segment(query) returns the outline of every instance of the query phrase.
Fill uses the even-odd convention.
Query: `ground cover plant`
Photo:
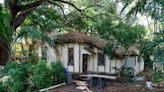
[[[42,61],[35,65],[32,64],[27,62],[11,62],[7,63],[7,64],[0,72],[1,72],[0,77],[0,92],[18,92],[27,91],[31,92],[31,91],[40,89],[52,86],[59,83],[64,82],[65,82],[64,68],[60,62],[49,64],[46,63]],[[55,81],[56,80],[58,81]]]

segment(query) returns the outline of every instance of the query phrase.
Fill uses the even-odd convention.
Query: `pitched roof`
[[[75,32],[71,32],[61,35],[57,36],[56,40],[60,41],[58,42],[67,43],[82,43],[97,47],[98,48],[103,48],[105,45],[105,41],[98,39],[95,38],[87,35],[83,33]]]
[[[125,53],[125,48],[120,46],[116,47],[114,50],[114,57],[115,57],[119,59],[124,59],[124,57],[129,55],[130,56],[134,56],[139,55],[140,51],[139,52],[139,47],[134,45],[134,46],[129,47],[128,49],[128,53]]]

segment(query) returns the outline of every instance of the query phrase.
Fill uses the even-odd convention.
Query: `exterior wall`
[[[120,59],[113,59],[112,61],[111,59],[110,72],[111,73],[113,74],[117,72],[116,71],[114,68],[115,67],[119,69],[120,68],[124,65],[125,61]]]
[[[48,47],[47,54],[47,60],[48,62],[52,62],[56,61],[56,57],[55,50],[51,47],[48,45],[46,46]]]
[[[115,69],[112,68],[115,67],[116,67],[116,60],[111,60],[111,61],[110,65],[111,63],[110,68],[110,73],[115,73]]]
[[[126,67],[131,67],[131,68],[134,68],[134,74],[136,75],[138,70],[138,60],[136,59],[136,57],[130,57],[127,59],[127,62],[126,62]],[[137,60],[137,61],[136,60]]]
[[[64,67],[68,69],[68,65],[67,67],[68,63],[67,60],[68,62],[67,58],[68,60],[68,52],[67,54],[68,50],[67,46],[63,46],[59,45],[59,47],[61,50],[60,49],[61,53],[60,56],[61,54],[61,61],[63,62],[64,66]]]
[[[80,66],[79,61],[80,61],[79,58],[79,44],[75,44],[74,49],[74,69],[75,67],[74,72],[78,73],[79,71],[79,66],[80,68],[79,64]]]
[[[105,71],[106,73],[110,73],[111,68],[110,70],[111,63],[110,65],[110,63],[111,61],[108,56],[105,56]]]
[[[143,71],[144,69],[144,60],[143,57],[140,63],[140,71]]]
[[[88,67],[87,68],[88,72],[97,72],[97,54],[93,54],[89,53],[88,51],[84,50],[84,47],[87,47],[89,45],[81,44],[80,44],[79,48],[80,46],[80,73],[82,73],[83,69],[82,71],[83,57],[82,58],[83,54],[88,54],[88,66],[87,64]],[[94,48],[94,52],[98,53],[96,52],[98,52],[98,49],[96,48]]]
[[[88,71],[90,72],[94,71],[94,55],[90,55],[89,57],[88,66]]]
[[[139,58],[138,56],[133,57],[135,58],[136,65],[135,68],[135,74],[138,74],[140,71],[140,65],[141,61],[140,63]]]
[[[107,56],[105,56],[105,65],[103,66],[98,65],[98,52],[102,52],[101,51],[94,47],[94,52],[97,54],[92,54],[84,49],[84,47],[88,46],[88,45],[76,43],[74,43],[70,44],[58,45],[56,46],[59,53],[60,60],[61,60],[64,66],[64,67],[68,69],[68,71],[75,73],[84,73],[82,72],[83,64],[83,54],[88,54],[88,59],[87,70],[88,72],[101,73],[109,73],[111,74],[116,72],[114,68],[113,70],[113,67],[121,68],[125,63],[125,60],[113,59],[112,60]],[[142,58],[141,62],[138,62],[138,57],[129,57],[127,60],[126,64],[127,67],[131,67],[135,69],[136,70],[135,74],[140,73],[138,72],[143,71],[144,67],[144,62]],[[57,57],[55,53],[55,49],[54,51],[53,48],[48,47],[47,57],[47,61],[49,62],[56,61],[54,60],[58,58]],[[74,48],[74,65],[70,66],[69,64],[68,66],[68,48],[71,48],[69,47]]]
[[[129,57],[126,62],[126,67],[128,67],[135,68],[136,64],[135,60],[136,62],[135,57]]]
[[[144,70],[144,63],[143,58],[140,59],[142,59],[139,63],[138,56],[131,56],[127,59],[126,63],[126,67],[130,67],[135,69],[134,73],[135,75]],[[115,67],[119,69],[120,68],[125,64],[125,60],[114,59],[112,60],[111,61],[111,67],[110,65],[111,69],[110,73],[115,73],[116,72],[115,69],[112,68]]]
[[[144,70],[144,62],[143,58],[139,58],[138,56],[132,56],[128,58],[127,63],[127,67],[130,67],[134,68],[135,71],[134,72],[135,75]],[[139,60],[140,59],[142,60]]]
[[[59,49],[60,47],[61,49],[61,53],[62,51],[61,56],[61,60],[63,61],[64,67],[68,69],[68,71],[76,73],[80,72],[79,71],[79,67],[80,63],[79,56],[79,44],[66,44],[63,46],[60,45]],[[74,48],[74,65],[70,66],[72,65],[68,65],[68,48]]]
[[[40,60],[42,56],[41,46],[39,46],[38,49],[38,56]]]
[[[73,72],[74,72],[78,73],[79,71],[80,60],[79,59],[79,44],[66,44],[64,45],[57,45],[56,48],[57,46],[57,50],[56,52],[53,48],[49,47],[48,46],[47,57],[47,62],[55,62],[53,61],[57,60],[57,54],[54,53],[57,52],[59,53],[59,58],[63,64],[66,69],[67,67],[68,71]],[[74,65],[72,66],[68,65],[68,48],[74,48]]]

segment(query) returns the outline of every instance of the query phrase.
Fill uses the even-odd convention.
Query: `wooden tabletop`
[[[78,76],[85,77],[96,77],[100,78],[111,79],[115,80],[116,78],[116,76],[103,75],[95,74],[89,74],[85,75],[80,75]]]

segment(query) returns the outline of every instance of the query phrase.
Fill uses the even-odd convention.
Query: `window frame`
[[[68,65],[71,66],[75,65],[74,64],[74,48],[72,47],[68,47],[68,53],[67,52],[68,56],[68,60],[66,61],[68,61]],[[72,50],[71,53],[69,50]]]
[[[105,54],[103,53],[98,52],[98,65],[101,66],[105,66],[105,60],[106,62]],[[103,56],[103,60],[102,58]],[[101,57],[101,58],[100,59],[100,57]]]
[[[42,57],[41,57],[43,61],[44,59],[46,62],[47,59],[47,55],[48,49],[45,45],[44,47],[41,47],[41,51]]]

